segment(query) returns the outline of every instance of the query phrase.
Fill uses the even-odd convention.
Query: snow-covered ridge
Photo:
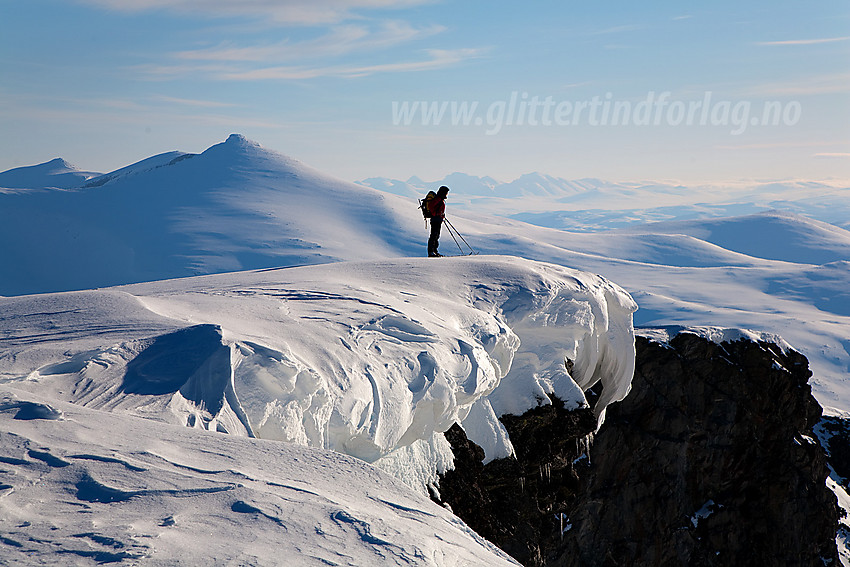
[[[98,176],[88,180],[82,187],[84,189],[102,186],[127,176],[139,174],[178,163],[183,160],[188,159],[196,155],[177,151],[172,151],[153,156],[138,162],[103,175]]]
[[[680,333],[687,333],[695,335],[717,344],[742,340],[746,340],[754,342],[762,342],[775,344],[784,352],[794,348],[788,342],[779,335],[765,331],[737,328],[728,328],[713,326],[668,326],[656,328],[639,328],[635,330],[636,335],[645,337],[661,343],[666,343]]]
[[[556,395],[573,408],[587,403],[582,392],[601,380],[603,387],[598,409],[626,396],[634,369],[633,301],[626,291],[598,276],[553,265],[502,256],[436,260],[423,258],[258,271],[149,283],[102,290],[0,299],[0,378],[25,388],[95,408],[121,411],[179,424],[336,450],[376,464],[420,488],[452,464],[451,450],[441,434],[457,421],[490,458],[509,456],[514,450],[496,415],[522,412]],[[570,375],[564,359],[575,362]]]

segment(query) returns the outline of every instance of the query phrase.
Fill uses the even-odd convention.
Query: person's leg
[[[443,218],[439,217],[431,218],[431,232],[428,243],[428,256],[439,256],[438,247],[442,222]]]

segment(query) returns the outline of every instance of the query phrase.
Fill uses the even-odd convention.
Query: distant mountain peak
[[[291,159],[275,151],[265,148],[259,143],[249,139],[242,134],[232,133],[227,139],[208,148],[200,155],[215,155],[217,160],[223,160],[226,162],[233,159],[255,158],[258,157],[267,158],[273,156],[278,158],[282,158],[287,161],[292,161]]]
[[[77,170],[77,168],[62,158],[57,157],[45,163],[46,168],[61,168],[71,170]]]
[[[80,170],[62,158],[57,157],[47,162],[35,165],[16,168],[0,173],[0,187],[26,189],[60,188],[65,189],[76,187],[88,180],[101,174]]]
[[[244,147],[250,147],[259,148],[262,146],[258,143],[248,139],[243,134],[233,133],[225,140],[224,144],[229,146]]]

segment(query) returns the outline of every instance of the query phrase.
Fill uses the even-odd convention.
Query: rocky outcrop
[[[718,344],[685,332],[664,343],[639,338],[632,392],[621,402],[608,407],[605,422],[595,436],[589,460],[580,458],[586,426],[596,421],[566,412],[556,404],[536,409],[519,417],[502,417],[517,449],[517,458],[484,464],[458,429],[448,435],[459,457],[457,470],[444,476],[440,495],[460,517],[526,565],[593,566],[727,566],[838,565],[835,537],[839,517],[834,495],[826,488],[827,459],[812,430],[822,415],[807,383],[811,374],[804,356],[771,343],[742,340]],[[555,431],[552,424],[570,421],[576,426]],[[555,416],[549,421],[539,419],[540,414]]]
[[[520,416],[506,415],[500,418],[508,431],[516,452],[516,458],[499,459],[483,465],[484,451],[466,438],[462,429],[455,424],[446,434],[455,455],[455,469],[446,473],[441,479],[437,501],[448,505],[477,532],[497,545],[525,565],[541,566],[546,564],[546,556],[561,540],[561,516],[570,510],[579,486],[578,459],[587,449],[587,435],[596,429],[597,419],[589,408],[573,411],[566,410],[562,401],[555,398],[551,404],[540,406]]]

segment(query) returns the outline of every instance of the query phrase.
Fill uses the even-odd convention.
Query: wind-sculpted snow
[[[635,362],[632,314],[636,307],[629,295],[601,277],[553,265],[506,257],[414,259],[258,271],[134,285],[112,290],[0,299],[0,308],[12,307],[0,323],[0,375],[22,387],[95,408],[129,412],[173,423],[339,451],[378,465],[421,489],[452,464],[451,451],[442,433],[458,421],[490,459],[512,455],[513,447],[496,415],[521,413],[556,396],[573,408],[586,404],[583,391],[602,381],[598,410],[627,394]],[[85,330],[99,329],[96,338]]]
[[[518,564],[479,536],[448,511],[388,475],[352,457],[323,450],[188,429],[60,402],[46,402],[37,394],[0,384],[0,565],[85,565],[115,564],[163,566],[182,565],[282,565],[293,567],[340,565],[389,565],[433,567],[505,566]],[[17,416],[28,406],[37,413],[23,420]]]

